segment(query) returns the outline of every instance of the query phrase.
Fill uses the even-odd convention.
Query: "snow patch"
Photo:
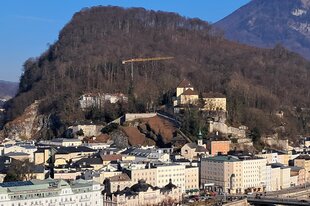
[[[301,9],[294,9],[291,13],[292,15],[297,16],[301,16],[307,14],[307,10]]]
[[[253,18],[248,21],[247,25],[251,27],[253,27],[255,23],[256,19],[254,16]]]
[[[297,22],[289,24],[289,27],[296,31],[297,31],[306,36],[310,36],[310,24],[308,23],[295,23]]]

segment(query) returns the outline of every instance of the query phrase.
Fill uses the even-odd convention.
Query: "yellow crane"
[[[127,60],[123,60],[122,63],[123,64],[131,63],[131,76],[133,82],[133,63],[136,62],[154,61],[168,60],[173,59],[175,58],[173,57],[152,57],[150,58],[135,58]]]

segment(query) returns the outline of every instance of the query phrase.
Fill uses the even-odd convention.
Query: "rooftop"
[[[191,89],[188,89],[181,94],[182,95],[199,95],[198,92],[195,91]]]
[[[301,159],[310,160],[310,156],[308,155],[300,155],[296,158],[294,159]]]
[[[193,87],[190,82],[186,79],[183,79],[179,84],[177,87],[178,88],[184,88],[189,87]]]
[[[234,162],[241,161],[237,158],[232,156],[216,156],[212,157],[204,158],[204,160],[218,162]]]
[[[80,146],[76,147],[58,147],[56,148],[57,152],[55,153],[60,154],[66,154],[73,153],[88,152],[96,152],[96,150],[83,146]]]

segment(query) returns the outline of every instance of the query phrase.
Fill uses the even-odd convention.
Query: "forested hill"
[[[24,73],[21,79],[19,93],[8,105],[9,120],[15,118],[23,112],[25,108],[36,100],[41,100],[40,112],[46,114],[52,113],[57,121],[57,126],[85,118],[85,114],[78,109],[78,97],[84,92],[100,91],[105,92],[124,92],[135,100],[126,108],[120,108],[119,114],[126,109],[132,111],[144,111],[147,105],[151,104],[159,105],[171,97],[173,90],[182,78],[188,78],[199,91],[206,91],[219,92],[227,95],[230,121],[234,124],[245,124],[251,127],[257,126],[267,131],[279,122],[271,114],[280,109],[289,109],[295,107],[309,107],[310,64],[299,56],[280,47],[268,50],[250,47],[227,41],[207,23],[198,19],[187,19],[174,13],[149,11],[139,8],[125,9],[117,7],[95,7],[89,9],[85,9],[75,14],[72,19],[62,30],[59,35],[59,39],[40,57],[27,60],[24,67]],[[130,65],[122,65],[121,60],[139,57],[157,57],[159,56],[174,56],[173,60],[153,62],[135,63],[133,87],[130,87]],[[297,120],[286,119],[287,123],[291,126],[291,130],[300,132],[304,125],[300,126]]]

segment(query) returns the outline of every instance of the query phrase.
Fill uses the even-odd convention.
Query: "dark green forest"
[[[49,47],[47,51],[37,58],[29,58],[24,65],[24,72],[21,78],[18,95],[7,104],[8,114],[7,121],[14,119],[23,112],[25,108],[36,100],[42,100],[40,112],[44,114],[52,114],[58,125],[68,125],[79,120],[94,117],[81,111],[78,102],[79,96],[85,92],[122,92],[128,95],[130,99],[127,106],[118,105],[103,112],[112,118],[126,111],[135,111],[144,112],[150,104],[157,107],[169,100],[173,95],[174,89],[181,80],[187,77],[200,92],[219,92],[227,96],[229,113],[228,118],[230,124],[235,125],[245,124],[252,128],[259,128],[262,133],[272,133],[276,127],[285,125],[286,129],[283,135],[294,135],[309,132],[309,118],[305,108],[309,108],[310,102],[310,63],[298,55],[288,51],[279,45],[272,49],[261,49],[243,45],[223,39],[223,34],[215,29],[208,23],[198,19],[188,19],[172,13],[150,11],[140,8],[125,9],[117,7],[95,7],[85,9],[75,14],[70,22],[60,31],[58,40]],[[160,56],[173,56],[174,60],[134,63],[134,78],[131,85],[130,65],[123,65],[122,60],[134,58],[155,57]],[[284,119],[277,118],[274,114],[280,110],[284,111]]]

